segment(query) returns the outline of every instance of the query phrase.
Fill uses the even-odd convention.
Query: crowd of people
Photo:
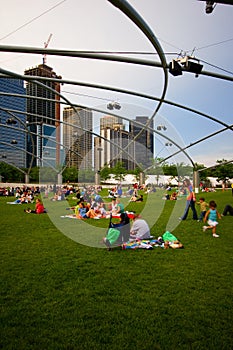
[[[112,200],[105,202],[100,193],[103,187],[99,186],[84,186],[81,188],[70,185],[59,186],[55,185],[45,186],[29,186],[25,185],[21,187],[9,187],[0,189],[1,195],[8,196],[15,196],[15,201],[6,203],[13,204],[27,204],[35,203],[35,209],[24,209],[25,213],[33,213],[38,214],[45,213],[46,210],[40,198],[48,198],[53,201],[65,200],[68,196],[72,195],[72,199],[77,199],[77,205],[71,208],[76,218],[83,219],[97,219],[113,217],[122,219],[123,215],[127,215],[125,211],[125,207],[121,201],[121,197],[130,197],[129,202],[143,202],[144,198],[142,192],[146,193],[147,187],[139,187],[136,183],[123,192],[121,185],[112,187],[108,192],[108,199]],[[204,222],[203,231],[212,230],[212,237],[220,237],[216,232],[216,228],[220,219],[224,216],[229,215],[233,216],[233,206],[227,203],[221,215],[217,210],[217,206],[216,202],[212,200],[207,204],[204,197],[200,197],[197,202],[194,189],[189,179],[185,179],[179,190],[172,191],[172,188],[166,188],[166,192],[172,192],[166,194],[166,199],[175,200],[179,197],[182,190],[182,196],[186,195],[186,204],[183,214],[180,218],[181,221],[186,220],[191,208],[193,221]],[[137,214],[134,213],[131,217],[132,221],[132,226],[130,230],[129,239],[148,239],[150,236],[150,229],[146,221]],[[196,205],[200,207],[198,215]],[[120,221],[119,225],[123,225],[123,221]],[[233,194],[233,186],[232,188],[232,196]]]
[[[76,206],[71,208],[74,211],[76,218],[85,219],[89,218],[96,219],[105,218],[109,218],[110,215],[115,216],[117,216],[124,212],[124,206],[122,202],[121,203],[120,198],[115,198],[115,197],[111,199],[111,202],[104,202],[102,197],[98,194],[95,195],[87,200],[86,200],[85,196],[81,197],[78,201]]]

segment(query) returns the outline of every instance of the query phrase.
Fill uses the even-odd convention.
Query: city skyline
[[[33,9],[27,0],[23,0],[19,7],[17,0],[5,5],[1,14],[2,32],[1,45],[12,45],[34,47],[43,47],[50,33],[54,33],[48,47],[52,49],[57,48],[97,52],[112,52],[115,56],[124,51],[121,55],[153,61],[160,61],[151,45],[134,24],[122,13],[107,1],[94,2],[89,0],[84,3],[78,1],[68,0],[41,16],[45,11],[58,3],[53,0],[34,4]],[[232,130],[221,132],[222,126],[217,121],[232,125],[232,81],[201,75],[197,78],[192,74],[184,72],[182,76],[175,77],[170,74],[166,100],[192,109],[215,119],[216,121],[199,114],[164,103],[155,119],[155,127],[160,124],[166,125],[167,130],[162,132],[182,147],[188,147],[187,152],[194,161],[209,166],[215,163],[217,159],[232,159]],[[226,76],[232,77],[232,63],[230,55],[233,40],[230,36],[232,25],[233,6],[217,5],[212,15],[206,15],[203,2],[195,0],[165,1],[156,4],[150,0],[145,3],[135,0],[129,2],[149,25],[160,43],[168,63],[180,54],[194,54],[204,66],[203,70]],[[136,91],[149,96],[160,97],[163,84],[162,70],[156,68],[94,60],[59,57],[47,55],[47,62],[67,80],[99,84],[116,87],[131,91]],[[108,111],[107,104],[112,100],[120,103],[121,109],[113,113],[131,120],[138,115],[152,116],[157,104],[155,100],[132,96],[117,92],[63,84],[62,93],[73,102],[79,105]],[[43,59],[42,55],[5,53],[0,52],[1,68],[22,74],[26,66],[35,66]],[[155,135],[155,144],[156,154],[165,157],[178,151],[174,143],[168,150],[165,146],[166,140],[159,135]],[[170,158],[170,162],[180,162],[189,163],[189,158],[179,155]],[[98,130],[100,113],[94,113],[93,131]],[[12,18],[10,22],[5,21],[10,12]],[[201,143],[191,146],[199,140],[205,138]],[[79,20],[75,17],[76,9],[79,14]],[[207,135],[219,133],[208,139]],[[14,12],[9,10],[14,4]]]

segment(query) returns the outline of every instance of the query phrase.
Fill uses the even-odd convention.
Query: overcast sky
[[[51,32],[52,36],[48,47],[52,49],[71,49],[69,50],[146,52],[151,54],[127,54],[127,56],[152,60],[159,62],[159,58],[151,44],[138,28],[120,11],[106,0],[43,0],[39,1],[29,0],[7,0],[1,8],[0,17],[1,28],[0,37],[0,45],[30,46],[43,48]],[[233,13],[233,6],[218,4],[211,15],[205,14],[205,2],[196,0],[130,0],[129,2],[148,24],[161,46],[168,63],[180,53],[194,54],[204,66],[203,70],[233,77],[233,35],[232,31]],[[59,75],[68,80],[105,85],[137,92],[160,98],[165,84],[163,70],[159,68],[88,59],[57,57],[47,55],[47,63]],[[232,112],[233,108],[233,87],[232,82],[205,76],[196,77],[192,74],[185,72],[182,76],[174,77],[170,74],[165,99],[197,110],[228,124],[233,122]],[[155,119],[155,125],[166,124],[167,130],[163,132],[183,147],[223,128],[223,126],[193,113],[163,103]],[[133,120],[136,115],[146,115],[150,117],[157,106],[157,102],[114,92],[69,85],[62,85],[62,93],[74,103],[106,110],[107,103],[112,100],[118,101],[122,107],[119,114]],[[225,131],[187,150],[193,161],[209,166],[214,164],[217,159],[232,159],[233,150],[232,131]],[[42,55],[7,53],[0,52],[0,66],[4,69],[23,74],[24,70],[42,63]],[[174,146],[164,147],[166,140],[156,136],[156,155],[165,157],[178,149]],[[173,157],[170,161],[190,163],[186,156]],[[94,120],[96,133],[99,127],[99,115]]]

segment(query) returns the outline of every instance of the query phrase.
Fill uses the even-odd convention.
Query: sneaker
[[[220,236],[216,234],[213,234],[213,238],[214,237],[216,238]]]
[[[207,226],[203,226],[203,232],[205,232],[206,231],[208,227]]]

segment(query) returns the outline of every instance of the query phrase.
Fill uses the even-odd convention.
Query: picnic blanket
[[[61,218],[66,218],[77,219],[76,215],[74,214],[70,214],[68,215],[62,215]],[[135,214],[132,212],[126,212],[129,218],[132,219],[134,218]],[[108,215],[104,218],[94,217],[94,219],[108,219],[110,218],[110,214]],[[115,214],[117,215],[112,215],[112,218],[120,219],[120,215],[122,214]]]
[[[154,248],[155,247],[162,247],[162,244],[157,240],[136,240],[134,241],[128,242],[122,245],[122,249],[145,249],[150,250]]]
[[[184,248],[182,243],[178,240],[178,238],[168,231],[167,231],[161,236],[163,237],[158,237],[158,239],[144,240],[137,240],[129,242],[126,243],[122,245],[122,249],[146,249],[150,250],[154,248],[155,247],[160,247],[166,249],[170,248],[175,249],[177,249]]]

